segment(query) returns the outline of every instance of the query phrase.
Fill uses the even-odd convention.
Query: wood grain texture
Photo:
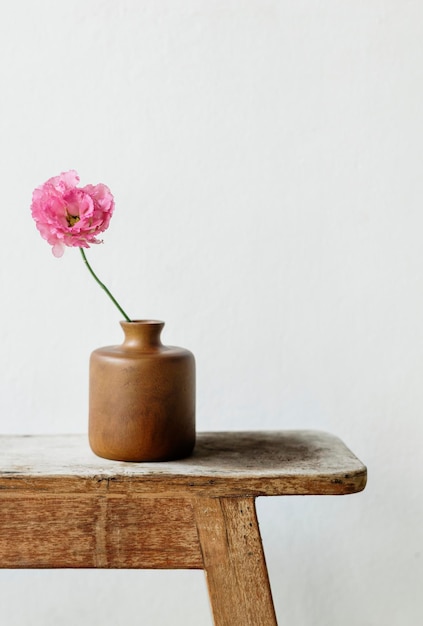
[[[64,495],[54,496],[41,494],[36,496],[24,495],[20,492],[18,497],[12,494],[0,496],[0,568],[81,568],[198,569],[203,567],[202,558],[191,504],[188,500],[178,499],[125,498]]]
[[[273,626],[277,624],[254,503],[254,498],[227,498],[215,499],[199,498],[195,504],[195,512],[213,615],[216,626]]]
[[[354,493],[364,489],[366,482],[366,468],[340,440],[332,435],[316,431],[279,431],[273,432],[252,431],[248,432],[235,432],[199,433],[194,453],[190,458],[177,461],[153,463],[126,463],[99,459],[90,450],[84,435],[50,436],[0,436],[0,491],[28,490],[32,492],[99,493],[105,488],[112,494],[136,494],[153,497],[184,497],[187,493],[212,497],[230,496],[301,495],[338,495]]]

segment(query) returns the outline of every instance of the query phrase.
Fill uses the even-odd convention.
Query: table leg
[[[254,498],[250,497],[235,498],[199,498],[195,503],[195,516],[214,619],[216,626],[277,626],[276,618],[271,593],[260,533],[258,525]]]

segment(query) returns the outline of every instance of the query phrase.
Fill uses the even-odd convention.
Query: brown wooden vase
[[[123,345],[103,347],[91,353],[89,395],[89,440],[91,448],[96,455],[107,459],[138,462],[171,460],[190,456],[195,444],[195,361],[192,353],[182,348],[162,345],[160,336],[165,323],[156,320],[138,320],[130,322],[120,322],[125,335]]]

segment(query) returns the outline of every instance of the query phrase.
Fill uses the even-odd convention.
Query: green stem
[[[99,279],[91,267],[87,259],[83,248],[79,248],[82,258],[88,269],[91,274],[100,287],[104,290],[118,309],[123,315],[125,317],[126,321],[130,322],[131,320],[107,288]]]

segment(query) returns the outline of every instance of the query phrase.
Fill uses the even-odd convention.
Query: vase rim
[[[150,319],[133,319],[135,320],[126,321],[128,320],[123,320],[119,323],[124,324],[128,324],[149,325],[164,325],[164,323],[162,320]]]

